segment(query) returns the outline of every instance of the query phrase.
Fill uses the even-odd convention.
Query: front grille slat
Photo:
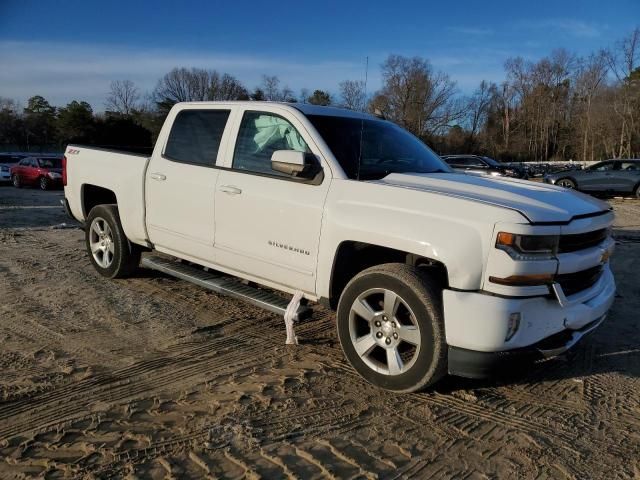
[[[560,236],[558,252],[561,253],[567,253],[590,248],[598,245],[604,241],[608,234],[607,229],[601,229],[593,231],[577,234],[569,234]]]
[[[603,269],[602,265],[598,265],[582,271],[565,274],[559,274],[555,276],[555,281],[560,284],[565,295],[569,296],[589,288],[595,284],[601,276]]]

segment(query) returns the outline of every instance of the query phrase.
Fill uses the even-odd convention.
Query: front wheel
[[[571,179],[567,178],[563,178],[556,181],[556,185],[569,189],[575,189],[576,187],[576,183]]]
[[[120,221],[117,206],[113,205],[98,205],[91,210],[86,220],[85,240],[87,249],[92,263],[96,270],[102,275],[109,278],[121,278],[131,275],[139,266],[141,251],[139,247],[129,242],[125,234]]]
[[[12,178],[12,183],[15,188],[20,188],[22,187],[22,183],[20,177],[16,174],[14,174]]]
[[[354,277],[345,288],[340,299],[337,312],[337,329],[342,348],[349,362],[367,381],[379,387],[400,392],[412,392],[433,384],[446,374],[446,348],[440,290],[432,280],[417,268],[402,264],[384,264],[367,269]]]
[[[43,176],[43,177],[40,178],[39,185],[41,190],[45,191],[49,189],[50,185],[48,178]]]

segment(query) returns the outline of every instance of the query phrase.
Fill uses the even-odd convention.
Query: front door
[[[618,192],[627,193],[632,193],[637,185],[640,185],[640,161],[618,161],[614,174],[613,181],[614,182],[613,189]]]
[[[209,262],[214,262],[215,188],[219,171],[215,167],[230,113],[229,109],[187,109],[178,112],[173,122],[164,150],[156,149],[147,169],[146,178],[146,223],[150,240],[158,250],[189,256]]]
[[[286,118],[278,114],[261,111],[245,111],[241,120],[230,167],[220,171],[216,192],[216,258],[218,264],[259,279],[264,279],[292,289],[315,294],[315,276],[323,209],[330,178],[314,182],[297,180],[271,169],[271,154],[277,150],[294,150],[314,153],[319,158],[319,153],[309,139],[300,133],[302,129],[295,118]]]
[[[614,166],[614,161],[607,161],[592,166],[580,174],[579,181],[579,187],[581,190],[594,191],[604,191],[612,189],[612,177]]]

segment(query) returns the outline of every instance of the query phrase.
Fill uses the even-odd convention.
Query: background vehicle
[[[453,168],[458,171],[463,171],[472,174],[496,176],[504,176],[520,178],[527,178],[526,171],[519,167],[511,165],[504,165],[489,157],[474,155],[443,155],[442,158]]]
[[[5,153],[0,153],[0,182],[11,182],[11,168],[19,162],[24,156],[24,155]]]
[[[17,188],[28,185],[38,186],[40,189],[45,190],[56,187],[62,187],[62,161],[60,157],[40,157],[30,156],[22,159],[10,169],[12,183]]]
[[[109,278],[131,275],[140,263],[142,250],[155,250],[192,263],[186,264],[147,254],[142,260],[143,265],[284,314],[288,302],[278,295],[239,282],[224,273],[288,293],[301,292],[307,300],[318,301],[336,310],[337,332],[346,357],[362,376],[377,386],[397,391],[414,391],[434,383],[446,373],[472,377],[487,377],[500,363],[522,357],[554,356],[567,350],[602,323],[614,299],[615,285],[608,261],[614,244],[609,232],[614,215],[606,202],[551,185],[455,173],[419,140],[396,125],[359,112],[304,104],[291,105],[268,102],[206,102],[175,104],[166,120],[151,157],[69,145],[63,159],[66,209],[85,226],[85,240],[90,260],[99,273]]]
[[[589,192],[614,193],[632,194],[640,198],[640,159],[631,159],[627,160],[609,160],[598,163],[581,170],[564,171],[544,176],[544,182],[561,186],[566,188]]]

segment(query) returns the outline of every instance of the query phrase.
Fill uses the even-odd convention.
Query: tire
[[[41,176],[39,180],[39,186],[41,190],[45,191],[49,189],[50,187],[50,183],[48,178],[44,176]]]
[[[122,278],[132,275],[139,265],[141,252],[140,247],[131,243],[127,238],[124,232],[119,217],[117,205],[98,205],[91,210],[86,220],[85,243],[91,261],[95,269],[102,275],[108,278]]]
[[[384,389],[400,392],[413,392],[434,384],[447,373],[446,347],[440,288],[424,273],[415,267],[402,264],[384,264],[366,269],[354,277],[346,286],[340,298],[337,311],[337,325],[338,335],[344,354],[353,367],[370,383]]]
[[[12,178],[12,183],[15,188],[22,188],[22,183],[19,176],[16,174],[14,174]]]
[[[576,189],[577,187],[576,182],[570,178],[560,178],[562,179],[558,179],[555,183],[556,185],[561,186],[568,189]]]
[[[640,184],[638,184],[635,188],[633,193],[636,198],[640,199]]]

